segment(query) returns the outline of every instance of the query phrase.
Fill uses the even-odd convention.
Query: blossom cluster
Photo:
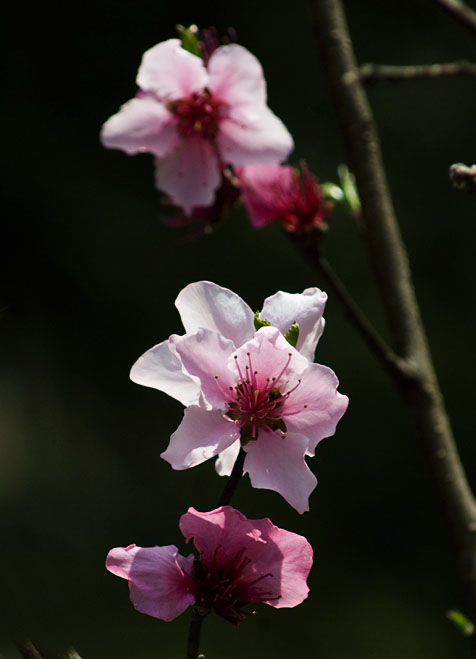
[[[103,126],[101,138],[105,147],[122,150],[129,154],[150,153],[155,157],[157,187],[165,193],[171,204],[181,209],[181,213],[172,224],[216,222],[234,203],[240,191],[254,228],[259,228],[277,219],[288,231],[304,233],[325,229],[331,204],[325,201],[318,183],[304,164],[300,169],[280,164],[287,159],[293,148],[293,140],[284,124],[267,106],[266,84],[260,63],[247,49],[235,43],[222,45],[216,40],[204,40],[200,54],[187,51],[179,39],[170,39],[156,45],[144,54],[136,78],[138,89],[136,96],[124,104]]]
[[[327,295],[317,288],[308,288],[298,295],[280,291],[267,298],[256,314],[235,292],[206,280],[186,285],[175,301],[185,330],[183,335],[173,334],[144,353],[132,367],[130,377],[136,383],[162,391],[184,405],[184,416],[161,457],[177,470],[185,470],[213,458],[218,475],[237,477],[248,474],[252,487],[278,492],[299,514],[309,510],[309,498],[318,481],[305,460],[314,456],[318,442],[333,435],[349,401],[338,389],[338,380],[332,369],[314,362],[316,347],[326,325],[323,316]],[[190,32],[191,48],[176,38],[158,44],[145,53],[137,75],[138,93],[102,126],[102,144],[131,153],[149,152],[155,157],[157,186],[183,214],[181,221],[205,222],[229,209],[240,194],[256,229],[276,219],[289,231],[304,235],[325,229],[329,207],[317,182],[303,162],[299,169],[283,164],[293,148],[293,140],[283,123],[267,106],[266,85],[260,63],[249,51],[235,43],[223,45],[210,33],[201,43]],[[203,616],[212,611],[235,625],[244,620],[246,604],[263,602],[276,608],[296,606],[308,596],[307,578],[312,564],[312,548],[304,537],[277,527],[268,519],[251,520],[227,504],[205,513],[191,508],[180,519],[180,530],[188,543],[192,539],[196,552],[184,557],[174,545],[143,548],[134,544],[110,550],[106,569],[129,582],[131,601],[138,611],[169,622],[191,606]]]

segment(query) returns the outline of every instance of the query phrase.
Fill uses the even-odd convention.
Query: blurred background
[[[114,546],[176,544],[185,551],[177,520],[192,504],[201,511],[214,508],[224,483],[215,473],[212,461],[187,472],[175,472],[159,456],[182,417],[182,405],[161,393],[135,385],[127,378],[131,364],[148,348],[183,328],[173,303],[179,291],[190,282],[207,278],[235,291],[256,309],[276,290],[295,292],[323,283],[276,225],[254,232],[242,208],[233,212],[214,234],[187,243],[183,232],[163,225],[160,193],[154,189],[152,156],[131,156],[102,148],[97,137],[102,123],[136,92],[135,76],[143,51],[175,34],[176,23],[237,29],[239,40],[261,60],[268,83],[270,107],[283,119],[296,140],[292,162],[304,157],[321,181],[337,179],[336,167],[346,159],[314,43],[308,4],[263,0],[259,3],[125,1],[15,6],[7,24],[2,134],[5,196],[1,223],[0,334],[0,558],[2,569],[0,652],[2,659],[19,658],[12,642],[28,635],[48,659],[73,644],[83,659],[184,657],[189,614],[167,624],[136,612],[129,601],[126,583],[104,570],[105,553]],[[246,476],[232,503],[250,517],[270,516],[275,524],[307,536],[316,550],[309,597],[300,607],[289,611],[263,606],[237,630],[212,615],[204,624],[203,647],[207,658],[290,657],[374,659],[470,657],[470,647],[445,618],[447,608],[466,608],[456,569],[423,456],[393,386],[351,327],[332,295],[326,310],[327,328],[318,348],[317,360],[335,370],[351,403],[335,437],[323,441],[310,465],[320,481],[311,498],[311,512],[300,516],[276,493],[252,489]],[[389,178],[435,360],[464,462],[474,488],[476,460],[474,437],[474,337],[476,332],[474,259],[476,198],[450,189],[446,173],[451,162],[475,162],[476,79],[460,79],[374,84],[368,89],[379,127]],[[359,62],[410,64],[476,59],[476,40],[432,2],[417,0],[383,3],[378,0],[348,0],[345,4]],[[327,243],[328,258],[378,327],[387,332],[361,237],[351,217],[340,211],[333,213]]]

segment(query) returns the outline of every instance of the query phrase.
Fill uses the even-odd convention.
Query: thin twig
[[[398,356],[395,352],[383,339],[355,301],[325,257],[319,245],[317,240],[297,237],[292,234],[288,234],[296,241],[301,249],[308,257],[310,261],[319,271],[343,307],[349,320],[370,349],[393,377],[400,377],[407,378],[412,376],[411,364]]]
[[[246,453],[242,447],[240,447],[240,451],[234,464],[232,472],[226,483],[223,491],[219,499],[218,506],[223,506],[229,504],[239,482],[243,474],[243,467]]]
[[[343,10],[341,0],[313,0],[316,35],[348,154],[351,168],[355,175],[362,206],[362,219],[370,257],[392,334],[394,348],[398,355],[416,367],[414,377],[409,381],[395,380],[417,430],[417,435],[422,444],[456,551],[462,577],[467,588],[473,617],[476,613],[476,502],[471,491],[458,453],[433,366],[411,278],[407,255],[395,215],[386,178],[375,122],[362,85]]]
[[[17,648],[24,659],[43,659],[43,657],[32,643],[31,641],[27,640],[17,644]]]
[[[476,76],[476,64],[463,60],[451,63],[440,63],[416,65],[392,66],[394,65],[380,65],[373,63],[365,63],[359,67],[359,72],[360,78],[363,82],[388,81],[400,81],[449,77],[454,77],[463,75]]]
[[[196,607],[193,607],[192,612],[188,638],[186,659],[198,659],[200,640],[202,624],[205,616],[198,611]]]
[[[466,27],[474,34],[476,34],[476,12],[460,0],[435,0],[435,2],[445,9],[456,20],[461,24]]]

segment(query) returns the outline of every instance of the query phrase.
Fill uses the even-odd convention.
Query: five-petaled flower
[[[293,140],[284,125],[267,106],[266,85],[261,66],[256,58],[242,46],[235,44],[221,46],[213,51],[206,66],[203,59],[185,50],[178,39],[170,39],[157,45],[144,54],[137,76],[137,83],[140,89],[136,97],[126,103],[104,124],[101,137],[105,147],[121,149],[130,154],[142,152],[152,153],[157,159],[157,186],[188,214],[194,206],[210,206],[221,181],[221,169],[225,164],[240,165],[285,160],[293,147]]]
[[[306,580],[312,565],[312,548],[304,537],[274,526],[269,519],[248,520],[241,512],[229,506],[223,506],[213,511],[201,513],[192,508],[180,518],[180,528],[187,541],[192,540],[200,556],[196,559],[193,554],[183,557],[174,545],[146,548],[131,545],[125,548],[115,548],[108,553],[106,568],[117,576],[128,579],[131,601],[138,611],[169,622],[194,604],[203,615],[213,610],[220,616],[236,625],[247,615],[242,608],[249,603],[264,602],[276,608],[297,606],[308,596]]]
[[[308,499],[317,482],[305,461],[305,456],[313,456],[318,441],[334,434],[338,422],[347,408],[348,398],[337,392],[338,381],[333,371],[312,361],[316,345],[324,326],[322,315],[327,295],[318,289],[307,289],[301,294],[276,293],[265,301],[260,318],[270,324],[256,331],[253,312],[247,304],[234,293],[208,281],[188,285],[175,300],[187,333],[182,336],[174,335],[145,353],[131,369],[131,379],[137,383],[159,389],[181,401],[186,407],[183,421],[172,436],[168,448],[161,456],[176,469],[187,469],[218,455],[217,470],[220,475],[230,475],[241,445],[246,453],[244,467],[254,487],[276,490],[300,513],[309,509]],[[299,327],[299,336],[295,349],[283,336],[296,320]]]
[[[236,168],[235,172],[240,182],[243,199],[252,223],[255,228],[260,228],[275,220],[279,221],[287,231],[303,234],[327,229],[326,220],[332,207],[332,203],[326,201],[318,183],[303,161],[298,169],[290,166],[277,163],[257,164]]]

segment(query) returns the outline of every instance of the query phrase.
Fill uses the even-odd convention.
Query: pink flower
[[[279,221],[289,232],[307,233],[313,231],[326,229],[326,219],[332,207],[331,203],[325,201],[319,185],[308,169],[305,163],[301,163],[301,170],[277,163],[253,164],[235,169],[241,183],[243,200],[250,215],[251,222],[255,228],[260,228],[275,220]]]
[[[131,380],[143,385],[156,388],[176,398],[186,406],[184,418],[162,456],[178,471],[195,466],[218,455],[216,469],[221,476],[230,474],[241,444],[246,452],[244,467],[254,487],[278,491],[299,513],[308,510],[308,499],[317,481],[305,462],[305,456],[313,456],[318,441],[335,433],[337,423],[345,411],[349,399],[337,392],[338,380],[329,368],[310,362],[324,326],[322,315],[327,296],[318,289],[307,289],[301,294],[277,293],[266,300],[260,317],[272,324],[255,331],[253,312],[239,296],[210,282],[199,282],[188,286],[179,294],[176,303],[186,330],[185,336],[173,335],[144,354],[131,369]],[[299,325],[299,336],[295,349],[283,336],[296,320]]]
[[[138,611],[169,622],[192,605],[198,606],[203,614],[213,611],[236,626],[247,615],[242,609],[248,603],[263,602],[276,608],[293,607],[299,604],[306,598],[309,591],[306,580],[312,565],[312,548],[304,537],[274,526],[269,519],[249,520],[239,511],[229,506],[223,506],[213,511],[202,513],[191,508],[180,518],[180,528],[187,541],[192,540],[199,553],[198,560],[192,555],[182,557],[175,546],[143,548],[134,545],[110,550],[106,562],[107,569],[114,574],[129,580],[130,599]]]
[[[221,181],[221,167],[226,164],[239,165],[284,160],[293,148],[292,138],[283,124],[266,105],[266,86],[261,66],[256,58],[242,46],[231,44],[218,47],[211,55],[206,66],[201,58],[183,49],[179,39],[170,39],[155,46],[145,53],[137,75],[138,95],[123,105],[118,113],[110,118],[103,126],[101,137],[105,147],[121,149],[130,154],[142,152],[152,153],[157,159],[157,186],[168,194],[176,205],[183,207],[187,215],[194,206],[208,206],[213,203],[214,193]]]

